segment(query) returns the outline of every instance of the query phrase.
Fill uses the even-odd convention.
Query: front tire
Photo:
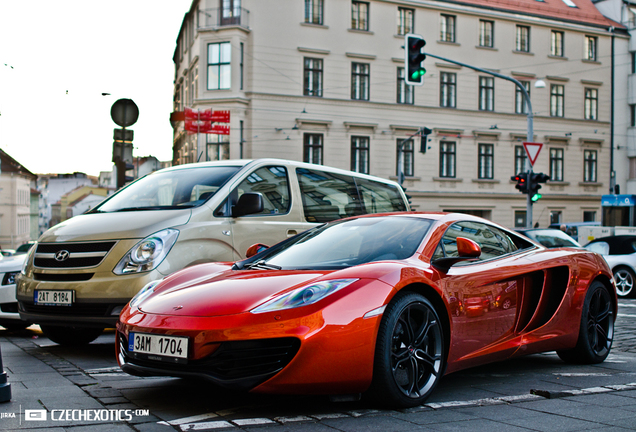
[[[93,341],[102,334],[104,328],[94,328],[74,327],[47,325],[40,325],[40,327],[45,336],[49,338],[52,341],[61,345],[70,346],[76,346],[85,345]]]
[[[623,266],[614,269],[614,278],[616,282],[616,286],[617,294],[620,297],[629,298],[634,297],[635,292],[634,285],[636,278],[634,271],[627,267]]]
[[[435,308],[428,299],[417,293],[400,294],[389,304],[381,321],[376,345],[373,382],[370,393],[372,397],[383,405],[398,407],[410,407],[421,405],[429,396],[439,381],[445,369],[444,342],[443,327]]]
[[[606,286],[600,282],[596,281],[589,288],[584,301],[582,312],[580,329],[577,344],[572,350],[556,351],[560,358],[568,363],[589,364],[594,364],[603,362],[609,354],[613,339],[615,316],[614,306],[610,292]]]

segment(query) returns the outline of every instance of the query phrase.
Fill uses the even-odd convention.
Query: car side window
[[[456,223],[450,226],[445,233],[433,256],[433,260],[444,257],[458,257],[457,244],[457,237],[467,238],[478,243],[482,249],[482,253],[478,260],[482,261],[498,257],[516,251],[518,248],[509,236],[503,231],[497,228],[482,223],[465,221]],[[456,265],[468,264],[469,263],[459,263]]]
[[[303,168],[296,168],[300,188],[305,218],[308,222],[329,222],[349,215],[360,214],[361,205],[354,179],[350,176]]]
[[[253,172],[244,180],[239,185],[235,190],[235,194],[234,198],[238,201],[241,195],[245,193],[261,193],[263,197],[264,211],[255,215],[273,215],[284,214],[288,212],[291,205],[288,176],[286,168],[282,166],[268,166],[257,169]]]
[[[396,186],[371,180],[360,178],[355,178],[359,193],[361,197],[360,203],[361,205],[359,209],[355,209],[361,213],[354,213],[354,215],[368,213],[378,213],[402,211],[406,211],[406,205],[399,191]],[[350,216],[349,211],[346,216]]]

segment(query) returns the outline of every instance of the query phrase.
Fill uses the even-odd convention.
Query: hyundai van
[[[258,159],[199,163],[176,166],[155,172],[133,182],[86,213],[62,222],[45,232],[30,250],[17,285],[17,296],[20,316],[26,321],[39,324],[44,334],[54,342],[70,345],[86,344],[97,338],[104,328],[114,326],[123,307],[145,285],[187,266],[214,261],[234,261],[244,258],[249,247],[256,243],[272,245],[321,223],[353,215],[410,210],[403,189],[397,183],[371,176],[323,166],[276,159]]]

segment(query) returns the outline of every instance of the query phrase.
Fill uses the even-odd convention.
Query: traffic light
[[[530,192],[532,202],[538,201],[542,196],[538,191],[542,187],[541,183],[547,182],[551,178],[547,174],[541,173],[535,173],[533,172],[530,179],[528,186],[529,194]]]
[[[432,133],[432,129],[425,127],[423,127],[420,131],[421,142],[420,151],[422,153],[426,153],[427,149],[428,136]]]
[[[523,172],[511,177],[511,180],[516,181],[517,184],[516,184],[515,188],[519,190],[522,193],[527,194],[528,192],[527,183],[527,177],[528,173],[527,172]]]
[[[423,85],[423,76],[426,71],[421,64],[427,56],[420,51],[425,46],[426,42],[421,36],[413,34],[407,34],[405,37],[405,64],[406,68],[405,79],[406,84],[411,85]]]

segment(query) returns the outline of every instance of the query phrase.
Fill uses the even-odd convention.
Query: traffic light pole
[[[428,56],[442,60],[451,63],[466,67],[470,69],[494,76],[503,79],[513,82],[521,91],[523,93],[527,108],[527,142],[533,142],[534,135],[533,128],[533,112],[529,94],[527,90],[519,81],[512,77],[507,76],[488,70],[439,56],[428,53],[422,53]],[[532,198],[530,193],[527,193],[527,199],[526,222],[526,228],[532,228],[533,215],[532,206]],[[526,158],[526,168],[529,188],[532,176],[532,165],[530,162],[529,158]]]

